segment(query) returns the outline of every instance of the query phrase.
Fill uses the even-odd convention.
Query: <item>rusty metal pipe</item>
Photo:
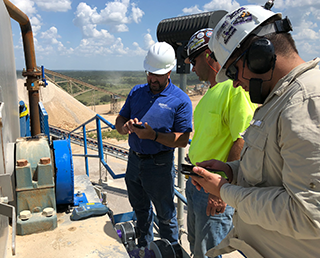
[[[39,79],[41,73],[37,71],[36,59],[35,55],[34,44],[32,29],[30,21],[27,15],[25,14],[13,4],[8,0],[3,0],[6,7],[11,18],[18,22],[21,28],[25,59],[26,67],[27,72],[23,75],[27,77],[27,87],[29,98],[30,113],[31,127],[31,135],[34,136],[41,133],[40,124],[40,119],[38,106],[39,98],[39,92],[38,87],[34,88],[30,86],[31,84]]]

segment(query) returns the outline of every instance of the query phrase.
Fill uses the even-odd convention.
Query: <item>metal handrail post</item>
[[[85,160],[86,174],[89,178],[89,167],[87,153],[88,155],[87,150],[87,142],[86,127],[87,126],[83,125],[83,132],[84,146]]]
[[[185,156],[185,148],[179,148],[178,151],[178,192],[182,195],[183,195],[185,187],[184,179],[184,175],[181,172],[181,163],[183,163],[183,160]],[[183,227],[184,223],[184,203],[178,197],[177,210],[177,216],[178,224],[180,229]],[[180,89],[186,92],[186,86],[187,78],[187,74],[180,74]]]
[[[97,132],[98,148],[100,161],[111,175],[114,179],[122,178],[126,175],[125,174],[115,175],[112,170],[107,164],[104,159],[104,155],[102,141],[101,125],[100,121],[101,119],[104,123],[106,120],[104,119],[99,115],[97,115],[96,122],[97,128]],[[101,178],[100,179],[101,181]]]
[[[101,118],[97,116],[96,120],[97,134],[98,145],[98,149],[100,161],[104,159],[103,147],[102,143],[102,139],[101,124],[100,120]],[[101,175],[101,168],[100,166],[99,176],[99,182],[102,182]],[[98,164],[100,165],[100,163]]]

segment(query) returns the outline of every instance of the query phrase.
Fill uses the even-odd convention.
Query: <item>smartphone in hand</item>
[[[202,178],[202,176],[200,176],[200,175],[193,172],[193,169],[194,165],[185,164],[181,164],[182,168],[181,173],[185,175],[194,176],[200,177]]]
[[[181,164],[182,168],[182,169],[181,173],[187,175],[194,176],[203,177],[193,172],[193,169],[194,165],[185,164]],[[224,172],[222,171],[216,170],[205,168],[203,168],[211,172]]]
[[[133,123],[133,127],[134,126],[137,128],[141,129],[145,129],[145,126],[141,124],[137,124]]]

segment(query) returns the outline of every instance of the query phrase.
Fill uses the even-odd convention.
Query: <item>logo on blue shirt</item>
[[[163,103],[159,103],[159,107],[162,108],[166,109],[171,110],[171,109],[168,105]]]

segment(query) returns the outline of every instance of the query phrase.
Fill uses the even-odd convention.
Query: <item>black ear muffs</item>
[[[247,65],[250,71],[257,74],[263,74],[269,71],[274,68],[275,63],[276,59],[276,56],[273,44],[267,39],[265,38],[260,38],[252,43],[248,50],[246,54],[246,57]]]

